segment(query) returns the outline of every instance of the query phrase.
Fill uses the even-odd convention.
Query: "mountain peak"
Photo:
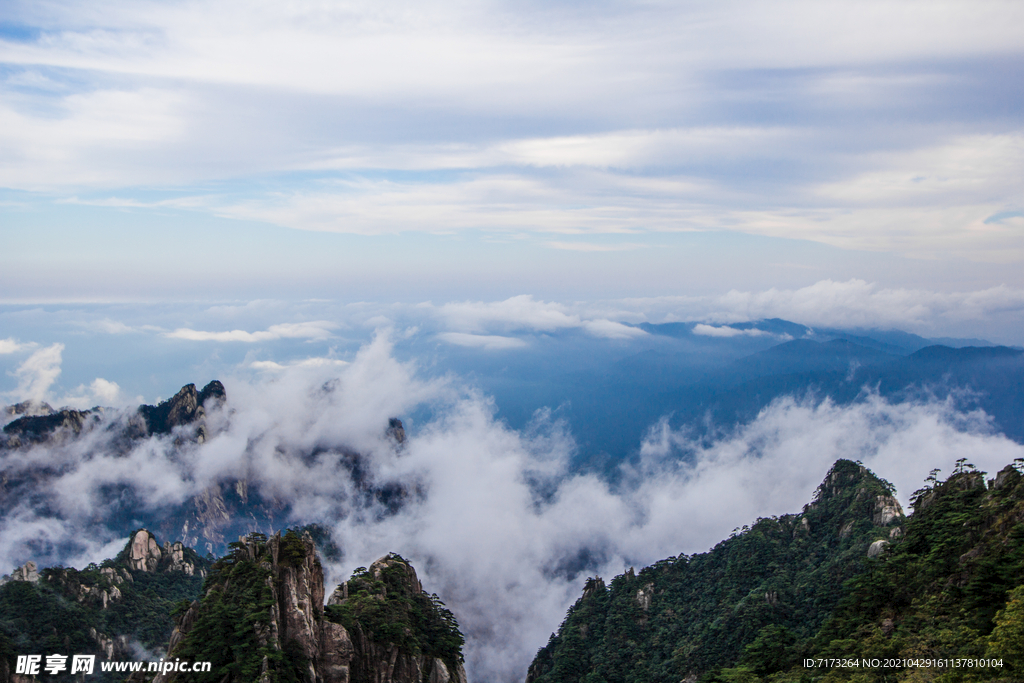
[[[882,486],[891,493],[893,486],[877,477],[867,468],[863,464],[845,459],[839,459],[833,465],[818,488],[815,495],[815,502],[819,502],[825,499],[839,495],[848,489],[863,485],[875,487]]]
[[[904,511],[895,496],[895,489],[890,483],[878,477],[861,463],[841,459],[836,461],[817,490],[813,502],[804,508],[804,517],[812,528],[824,524],[828,526],[840,525],[840,537],[846,537],[858,521],[878,527],[896,526],[892,533],[898,535],[898,526],[904,520]]]

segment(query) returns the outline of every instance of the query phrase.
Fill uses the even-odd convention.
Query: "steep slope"
[[[335,590],[325,614],[323,573],[311,536],[290,531],[283,536],[254,534],[232,545],[232,551],[214,564],[201,597],[179,615],[166,659],[212,662],[212,672],[201,674],[173,673],[156,678],[157,683],[172,681],[304,681],[312,683],[466,683],[461,654],[462,637],[452,616],[434,596],[426,596],[410,564],[394,554],[381,559]]]
[[[615,578],[607,588],[601,578],[590,579],[581,598],[570,609],[557,635],[539,652],[526,677],[529,683],[679,681],[735,662],[764,627],[784,628],[795,637],[812,635],[840,600],[842,582],[858,573],[870,549],[900,536],[904,518],[890,486],[857,463],[839,460],[828,474],[814,500],[801,514],[759,520],[705,554],[668,558],[635,574],[633,570]]]

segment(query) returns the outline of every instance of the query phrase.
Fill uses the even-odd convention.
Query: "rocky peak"
[[[403,424],[400,419],[392,417],[394,418],[389,418],[389,424],[386,432],[386,436],[394,440],[397,444],[402,445],[406,441],[406,436]]]
[[[187,560],[185,550],[185,546],[180,541],[175,543],[165,542],[163,548],[163,556],[169,560],[170,564],[168,568],[169,571],[180,571],[190,576],[194,575],[196,571],[195,564]],[[201,569],[199,573],[203,574]]]
[[[581,598],[581,600],[585,600],[596,594],[603,594],[607,589],[605,583],[601,577],[587,578]]]
[[[888,527],[901,525],[905,518],[901,505],[895,497],[892,485],[878,477],[861,464],[841,459],[834,464],[817,490],[814,501],[805,507],[798,529],[819,531],[835,529],[841,538],[848,538],[855,530],[870,527]]]
[[[423,592],[422,586],[413,567],[398,555],[391,554],[375,561],[369,568],[369,574],[384,584],[384,595],[387,596],[387,588],[389,582],[394,586],[395,581],[385,581],[386,575],[397,576],[401,594],[418,594]]]
[[[203,388],[199,394],[198,399],[199,404],[205,407],[207,406],[212,407],[226,400],[226,391],[224,385],[218,380],[212,380]]]
[[[24,565],[15,569],[10,575],[6,575],[0,578],[0,585],[13,581],[17,581],[35,583],[39,581],[39,576],[37,566],[34,561],[27,561]]]
[[[15,448],[25,444],[36,443],[50,439],[79,435],[92,419],[98,419],[99,409],[83,411],[64,408],[58,411],[37,415],[27,415],[14,420],[3,427],[4,434],[8,437],[7,446]]]
[[[127,561],[131,570],[151,572],[156,571],[162,557],[161,547],[157,542],[155,536],[145,529],[140,529],[133,534],[129,542]]]
[[[254,533],[232,544],[232,554],[216,563],[204,597],[179,616],[166,657],[209,659],[218,667],[240,672],[252,670],[257,681],[265,682],[294,677],[310,683],[466,683],[459,658],[451,665],[427,652],[377,638],[358,618],[343,624],[325,613],[323,572],[311,534],[291,531],[269,537]],[[413,569],[397,555],[388,555],[361,572],[351,599],[340,586],[331,599],[351,617],[356,602],[377,606],[397,615],[414,601],[404,591],[418,591],[420,603],[430,604]],[[267,608],[260,614],[245,613],[244,602],[255,596]],[[232,643],[209,643],[210,634],[236,634]],[[366,597],[366,585],[386,585],[389,593]],[[252,625],[242,635],[236,629],[240,619]],[[167,683],[174,679],[174,673],[156,678],[155,683]],[[252,677],[227,675],[223,683]]]
[[[195,424],[197,438],[201,443],[207,436],[205,422],[207,405],[212,407],[226,400],[226,393],[223,384],[217,380],[213,380],[198,392],[195,384],[184,385],[173,397],[154,406],[148,405],[139,406],[138,412],[143,418],[146,434],[169,434],[176,427]]]
[[[199,392],[193,383],[181,388],[174,397],[155,406],[141,405],[123,426],[124,434],[129,440],[156,434],[169,434],[177,427],[193,425],[195,429],[194,439],[202,443],[208,436],[205,422],[206,411],[223,402],[227,396],[221,381],[213,380]],[[4,408],[4,412],[9,416],[21,415],[3,426],[4,440],[0,445],[16,448],[35,443],[73,438],[101,419],[105,409],[99,407],[83,411],[67,408],[55,411],[46,403],[27,401]]]
[[[161,546],[157,540],[156,536],[146,529],[140,529],[131,534],[128,542],[118,557],[119,564],[131,571],[154,572],[181,572],[189,576],[197,575],[201,577],[206,577],[205,564],[191,548],[187,548],[182,542],[166,542]],[[104,568],[100,572],[113,574],[109,578],[114,583],[121,583],[113,569]],[[130,572],[122,569],[121,573],[126,580],[133,581]]]
[[[1008,465],[999,471],[994,479],[989,482],[990,489],[999,490],[1010,489],[1016,486],[1022,478],[1020,471],[1012,465]]]
[[[45,416],[53,413],[54,409],[46,402],[34,400],[29,400],[5,407],[4,412],[10,416]]]

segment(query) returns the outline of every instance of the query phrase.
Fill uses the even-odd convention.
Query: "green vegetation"
[[[10,643],[12,654],[93,653],[98,652],[98,644],[90,635],[89,630],[102,622],[102,616],[97,610],[68,599],[62,590],[43,581],[38,584],[16,581],[0,586],[0,631]]]
[[[689,680],[711,682],[800,681],[927,681],[1024,680],[1024,485],[1014,466],[1004,469],[988,487],[983,474],[962,460],[949,480],[939,483],[933,474],[927,486],[914,495],[914,516],[887,520],[892,487],[855,463],[838,461],[803,514],[759,520],[705,554],[665,559],[648,568],[616,577],[607,589],[600,580],[591,580],[556,634],[538,653],[527,679],[533,683],[630,683]],[[1005,666],[993,669],[803,668],[804,658],[865,658],[1001,658]],[[891,543],[876,559],[866,558],[868,546],[877,539]]]
[[[451,671],[463,660],[462,649],[464,638],[453,615],[436,594],[425,594],[415,580],[415,574],[406,560],[393,552],[370,569],[358,568],[347,584],[349,597],[341,604],[328,606],[326,610],[327,618],[346,627],[350,632],[359,629],[373,641],[394,643],[410,654],[441,658]]]
[[[175,605],[183,600],[191,601],[199,596],[203,581],[201,573],[211,564],[187,548],[183,557],[195,567],[195,575],[169,569],[170,559],[165,557],[155,572],[130,570],[127,546],[116,558],[106,560],[99,566],[92,564],[84,569],[57,567],[42,569],[37,583],[12,581],[0,587],[0,652],[12,665],[17,654],[102,654],[100,635],[112,640],[122,636],[127,640],[135,640],[150,650],[165,650],[174,625],[171,613]],[[103,600],[104,591],[107,596],[106,607]]]
[[[1003,666],[977,670],[936,667],[898,672],[873,670],[832,672],[826,680],[884,681],[899,673],[901,680],[963,681],[1024,679],[1024,663],[1019,644],[1024,633],[1024,609],[1021,605],[1024,580],[1024,482],[1015,467],[1007,467],[986,487],[984,475],[962,460],[950,479],[934,483],[915,493],[913,514],[904,540],[875,561],[869,562],[866,571],[847,584],[844,598],[833,616],[804,648],[814,657],[851,656],[933,659],[966,658],[1001,658]]]

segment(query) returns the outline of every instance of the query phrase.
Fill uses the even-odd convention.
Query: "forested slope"
[[[803,513],[759,520],[705,554],[668,558],[638,572],[619,575],[607,587],[600,578],[591,579],[559,629],[529,667],[528,683],[639,683],[643,681],[980,680],[1020,680],[1024,673],[1024,486],[1017,470],[1010,465],[990,481],[962,460],[948,481],[932,480],[913,497],[914,515],[904,519],[887,484],[856,463],[838,460]],[[804,659],[994,658],[1001,658],[1002,666],[983,670],[904,667],[805,667]]]

